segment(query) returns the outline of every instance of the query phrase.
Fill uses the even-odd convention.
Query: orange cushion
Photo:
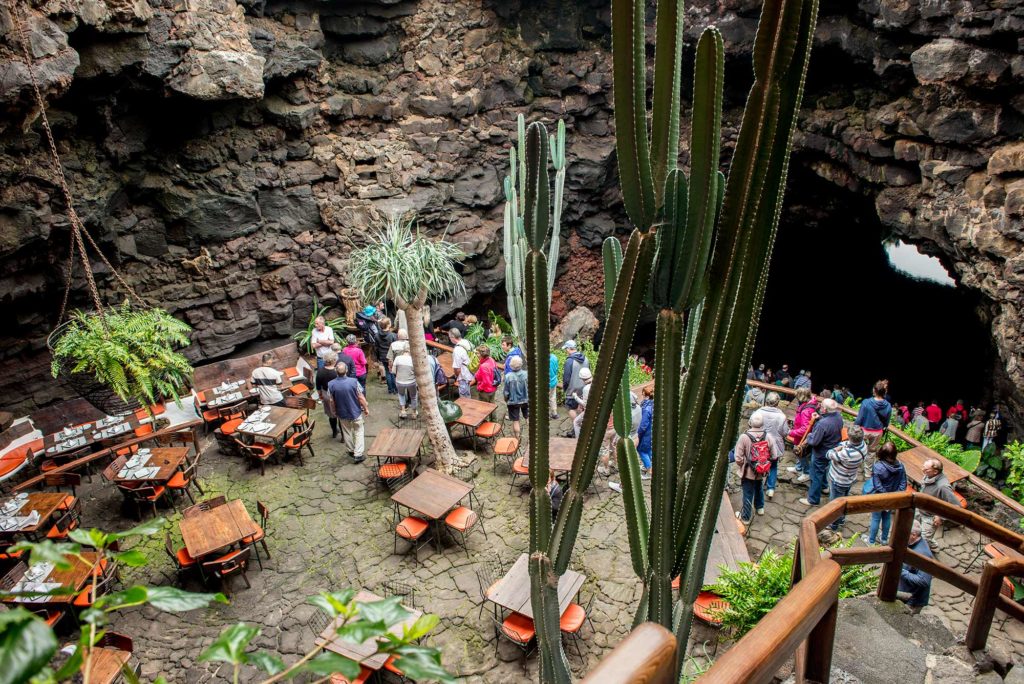
[[[58,507],[58,509],[63,510],[69,510],[75,501],[75,496],[71,495],[67,495],[64,499],[62,503]]]
[[[77,607],[87,607],[92,606],[91,587],[87,587],[87,588],[74,597],[73,604]]]
[[[222,435],[230,435],[234,433],[244,420],[241,418],[235,418],[237,419],[228,420],[221,424],[220,428]]]
[[[384,668],[387,670],[400,676],[404,676],[404,673],[395,666],[394,663],[397,659],[397,656],[392,655],[385,661]]]
[[[525,475],[529,475],[529,471],[528,467],[524,465],[524,457],[520,457],[516,459],[513,465],[513,472],[516,474]]]
[[[205,402],[206,400],[205,392],[201,391],[197,391],[196,394],[197,397],[200,402]]]
[[[510,455],[516,452],[519,446],[519,442],[518,439],[511,437],[506,437],[497,439],[494,448],[494,453],[498,455]]]
[[[188,486],[190,481],[185,479],[184,473],[180,472],[177,472],[167,481],[166,486],[173,489],[182,489]]]
[[[494,437],[501,432],[501,425],[493,422],[484,422],[476,429],[475,433],[478,437],[485,438],[490,438]]]
[[[413,540],[417,539],[427,531],[429,524],[423,519],[413,516],[408,516],[398,523],[396,527],[396,533],[404,539]]]
[[[154,416],[162,414],[166,412],[166,406],[162,403],[158,403],[148,407]]]
[[[294,434],[286,440],[283,444],[285,448],[292,449],[298,449],[304,447],[308,443],[308,439],[304,438],[300,440],[300,434]]]
[[[257,533],[248,537],[244,537],[240,542],[245,545],[252,544],[261,540],[265,537],[265,532],[261,527]]]
[[[533,620],[518,613],[512,613],[502,622],[502,630],[511,640],[526,644],[535,636],[535,629]]]
[[[560,630],[569,633],[574,633],[578,631],[584,623],[586,616],[584,608],[576,603],[571,603],[562,615],[559,622]]]
[[[105,559],[100,559],[99,563],[93,568],[92,574],[97,577],[102,577],[107,568],[109,564],[109,561]]]
[[[197,562],[196,559],[191,556],[185,547],[183,547],[177,550],[176,555],[177,561],[181,567],[185,567],[193,565]]]
[[[0,459],[0,476],[7,475],[23,465],[26,459],[26,449],[20,447],[3,455]]]
[[[449,526],[455,529],[463,532],[470,528],[477,521],[478,515],[470,509],[464,506],[459,506],[450,512],[445,518],[445,523]]]
[[[301,373],[298,371],[297,367],[290,367],[283,370],[284,375],[290,379],[292,378],[301,377]]]
[[[220,414],[218,410],[214,409],[209,409],[202,412],[202,417],[204,421],[209,422],[215,421],[220,419]]]
[[[294,422],[293,420],[293,425],[304,425],[307,421],[307,416],[304,414],[298,417]]]
[[[132,446],[119,449],[115,450],[115,456],[129,456],[136,453],[139,449],[138,445],[132,445]]]
[[[48,472],[54,470],[58,467],[57,463],[53,460],[47,460],[43,461],[40,467],[41,472]]]
[[[289,388],[289,391],[294,395],[302,394],[309,392],[309,387],[304,384],[298,383]]]
[[[261,453],[255,455],[258,457],[264,459],[268,458],[275,452],[275,448],[271,445],[260,443],[254,443],[249,447]]]
[[[958,493],[959,492],[954,491],[953,494],[957,499],[961,508],[966,509],[968,508],[968,503],[965,497]]]
[[[164,494],[166,488],[162,485],[158,485],[153,488],[153,494],[144,495],[143,498],[150,501],[154,501]]]
[[[378,477],[382,479],[391,479],[399,477],[405,473],[408,467],[406,463],[389,463],[381,466],[378,470]]]
[[[137,437],[145,436],[154,432],[154,427],[152,423],[148,423],[140,426],[133,431]]]

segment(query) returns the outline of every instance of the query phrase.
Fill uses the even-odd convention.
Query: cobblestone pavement
[[[474,571],[482,559],[497,556],[512,560],[527,549],[529,523],[526,490],[509,491],[509,473],[502,465],[492,474],[490,456],[481,450],[475,484],[488,536],[471,534],[468,552],[449,543],[442,553],[429,546],[413,557],[399,543],[399,556],[393,553],[392,508],[386,491],[374,485],[371,460],[356,466],[343,456],[341,444],[332,438],[322,413],[316,412],[315,457],[306,456],[304,467],[292,462],[268,466],[265,477],[236,458],[223,456],[212,443],[204,452],[200,476],[207,497],[219,494],[244,500],[254,516],[257,499],[272,509],[267,539],[273,558],[249,569],[250,590],[239,577],[234,580],[231,604],[179,615],[162,614],[146,607],[119,616],[114,628],[134,638],[146,680],[162,675],[174,683],[230,680],[229,669],[196,662],[201,651],[225,625],[240,621],[260,626],[262,633],[253,643],[292,662],[313,646],[314,634],[306,624],[314,610],[304,599],[322,590],[336,591],[348,587],[376,590],[387,579],[415,585],[417,605],[442,619],[428,642],[442,649],[446,667],[467,682],[519,682],[537,679],[537,657],[523,661],[516,647],[504,641],[496,650],[489,610],[479,616],[480,590]],[[620,498],[602,481],[589,493],[572,566],[587,576],[582,592],[584,604],[594,595],[592,618],[597,633],[584,626],[580,656],[570,649],[570,663],[580,675],[627,634],[640,593],[629,559]],[[781,549],[793,541],[803,511],[796,500],[804,491],[783,483],[766,512],[751,525],[748,547],[755,559],[768,544]],[[79,491],[84,499],[84,525],[123,530],[133,524],[132,511],[122,511],[120,493],[97,477]],[[162,534],[137,546],[151,559],[147,567],[123,572],[125,581],[167,585],[174,581],[174,563],[164,554]],[[378,384],[370,382],[371,417],[367,420],[367,446],[380,429],[397,423],[397,407]],[[960,594],[936,582],[935,607],[962,633],[970,603]],[[965,565],[973,554],[974,541],[956,529],[939,542],[939,551]],[[713,648],[717,633],[698,624],[691,641],[691,652],[699,656]],[[1012,622],[994,630],[993,640],[1011,639],[1019,653],[1024,645],[1022,626]],[[176,546],[180,546],[179,514],[167,508],[168,529]],[[255,681],[256,672],[245,672],[242,681]],[[854,518],[849,525],[859,532],[862,521]],[[202,590],[198,582],[188,582],[187,589]],[[468,440],[456,446],[470,448]]]

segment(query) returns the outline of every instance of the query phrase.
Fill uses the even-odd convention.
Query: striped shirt
[[[838,486],[843,487],[851,486],[856,479],[867,452],[867,443],[863,442],[857,446],[850,445],[848,441],[844,441],[832,449],[829,449],[826,454],[831,463],[829,473],[829,479]]]
[[[283,396],[277,387],[283,382],[283,374],[279,371],[268,366],[260,366],[253,370],[251,377],[251,384],[256,388],[261,405],[277,404],[283,400]]]

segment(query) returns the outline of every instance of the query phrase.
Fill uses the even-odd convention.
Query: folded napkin
[[[145,465],[150,460],[151,454],[149,453],[144,453],[140,452],[132,456],[125,464],[127,470],[133,470]]]
[[[53,562],[39,562],[31,565],[26,571],[21,581],[42,581],[49,577],[54,568]]]
[[[30,595],[24,596],[16,596],[14,600],[20,602],[37,602],[41,599],[46,599],[49,592],[62,586],[60,583],[52,582],[41,582],[21,581],[12,588],[12,593],[24,593]]]
[[[119,472],[118,477],[122,479],[135,479],[139,480],[152,478],[160,469],[159,466],[151,466],[147,467],[139,467],[131,468],[125,467]]]
[[[17,531],[27,527],[37,525],[40,520],[40,515],[38,511],[32,510],[28,516],[13,516],[0,518],[0,531],[9,532]]]

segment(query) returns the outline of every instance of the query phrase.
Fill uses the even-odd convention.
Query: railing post
[[[984,649],[987,641],[1003,581],[1003,576],[992,562],[986,562],[983,568],[969,623],[967,629],[965,643],[971,651]]]
[[[805,682],[825,683],[829,682],[834,641],[838,616],[838,595],[836,595],[830,607],[810,633],[807,640],[803,644],[797,660],[796,673],[796,680],[798,684]]]
[[[895,519],[891,532],[889,542],[892,549],[892,559],[883,566],[878,587],[877,594],[880,600],[890,602],[895,600],[908,545],[909,537],[914,518],[915,509],[912,503],[907,507],[899,509],[895,512]]]

